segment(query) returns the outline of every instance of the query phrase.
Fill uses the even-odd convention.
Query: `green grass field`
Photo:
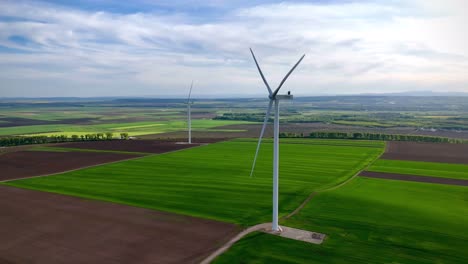
[[[468,191],[466,187],[372,179],[360,177],[335,190],[321,193],[315,197],[296,215],[282,224],[289,226],[325,233],[329,236],[322,245],[314,245],[260,233],[254,234],[238,242],[230,250],[215,261],[215,263],[468,263],[468,252],[466,248],[468,240]]]
[[[429,176],[446,178],[463,179],[468,179],[468,165],[456,164],[441,163],[425,162],[411,161],[389,160],[379,159],[368,168],[369,171],[380,172],[403,174],[417,175],[422,176]]]
[[[249,174],[256,145],[255,140],[237,140],[228,142],[219,143],[176,152],[90,168],[58,175],[20,180],[6,183],[9,185],[78,196],[185,214],[246,225],[269,221],[271,212],[271,176],[272,144],[267,142],[262,145],[254,177],[250,178]],[[283,139],[281,145],[280,184],[280,215],[284,215],[294,210],[311,192],[336,185],[348,179],[377,157],[383,150],[383,142],[335,141]]]

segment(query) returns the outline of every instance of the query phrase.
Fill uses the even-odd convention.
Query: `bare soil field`
[[[437,143],[402,142],[388,142],[386,152],[382,155],[381,159],[402,160],[436,162],[468,164],[468,144],[459,144]]]
[[[0,210],[2,214],[0,221],[0,263],[156,263],[197,263],[240,231],[235,225],[139,208],[48,193],[22,189],[6,186],[0,186]]]
[[[57,173],[80,168],[105,163],[138,157],[141,155],[110,153],[86,152],[59,152],[37,151],[17,151],[15,152],[10,152],[0,155],[0,181]]]
[[[113,140],[111,141],[94,141],[78,142],[64,143],[53,145],[56,147],[89,149],[100,150],[119,151],[136,152],[153,153],[157,154],[172,151],[184,149],[200,145],[198,144],[177,144],[176,140],[163,140]],[[186,142],[186,139],[182,140]]]
[[[468,180],[459,179],[455,179],[435,177],[426,176],[410,175],[401,174],[387,173],[378,172],[362,171],[359,176],[364,177],[395,180],[411,181],[418,182],[431,183],[442,184],[453,185],[464,186],[468,186]]]
[[[30,145],[24,145],[14,146],[4,147],[0,147],[0,155],[5,153],[21,151],[27,150],[34,147],[41,146],[47,146],[47,144],[36,144],[32,145],[32,144]]]

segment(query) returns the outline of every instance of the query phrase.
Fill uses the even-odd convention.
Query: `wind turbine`
[[[279,90],[280,90],[284,83],[290,75],[304,58],[305,54],[302,56],[286,75],[280,83],[276,90],[272,91],[257,61],[251,48],[250,51],[254,60],[261,77],[263,81],[266,86],[269,93],[269,105],[265,117],[259,138],[257,146],[253,164],[250,175],[252,177],[256,162],[263,135],[264,135],[265,128],[268,122],[271,111],[273,103],[275,107],[274,128],[274,142],[273,165],[273,202],[272,231],[278,232],[282,231],[278,224],[278,202],[279,158],[279,106],[280,100],[290,100],[294,97],[289,92],[285,95],[278,95]]]
[[[190,101],[191,97],[191,94],[193,86],[193,80],[192,80],[189,92],[187,103],[188,107],[187,111],[188,125],[188,144],[192,144],[191,133],[191,106],[192,102]]]

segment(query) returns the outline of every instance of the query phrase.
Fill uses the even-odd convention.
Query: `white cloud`
[[[119,95],[185,94],[187,85],[192,79],[199,80],[199,94],[262,94],[264,89],[249,55],[248,47],[253,47],[272,86],[278,82],[303,52],[308,53],[303,63],[287,82],[286,87],[300,94],[375,92],[427,89],[468,91],[468,43],[462,27],[467,24],[466,1],[391,1],[371,2],[367,1],[329,4],[291,3],[269,4],[234,9],[226,14],[222,20],[216,19],[203,23],[197,22],[196,14],[176,14],[163,15],[152,12],[127,14],[87,11],[35,2],[0,1],[0,17],[10,17],[15,19],[0,19],[0,45],[24,53],[0,53],[0,80],[8,80],[1,88],[1,96],[50,96],[27,86],[38,83],[42,87],[48,86],[54,80],[61,85],[58,92],[64,95],[108,95],[110,90]],[[212,1],[213,6],[219,5],[220,1]]]

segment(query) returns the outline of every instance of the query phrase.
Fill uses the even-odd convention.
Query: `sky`
[[[315,1],[221,0],[139,0],[129,1],[107,0],[44,1],[0,0],[0,97],[63,97],[126,96],[179,97],[186,96],[192,79],[194,83],[193,97],[267,96],[267,91],[255,67],[249,48],[253,49],[270,85],[275,88],[303,53],[307,55],[283,87],[285,94],[289,89],[295,96],[376,93],[391,93],[409,91],[468,92],[468,35],[465,28],[468,23],[468,0],[319,0]]]

